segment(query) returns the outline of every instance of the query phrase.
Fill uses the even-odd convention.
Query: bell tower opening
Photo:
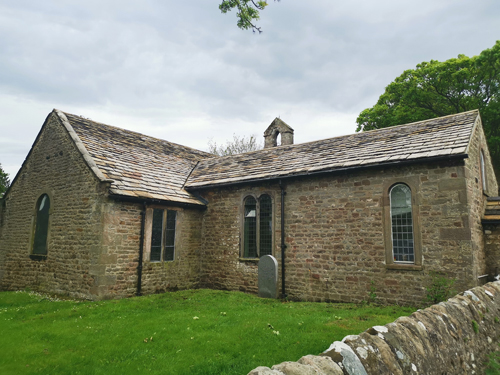
[[[265,148],[287,145],[293,144],[293,138],[294,130],[283,121],[279,118],[275,118],[275,119],[269,126],[264,133],[265,142],[264,147]]]

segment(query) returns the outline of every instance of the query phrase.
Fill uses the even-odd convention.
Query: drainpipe
[[[287,296],[285,292],[285,251],[286,247],[285,242],[285,226],[284,219],[285,215],[284,204],[284,199],[286,194],[285,190],[281,180],[279,180],[279,184],[281,191],[281,257],[282,273],[282,298],[286,298]]]
[[[139,259],[137,269],[138,278],[136,296],[141,296],[142,279],[143,257],[143,251],[144,237],[145,227],[146,205],[146,201],[143,201],[143,209],[140,214],[141,214],[141,229],[140,234]]]

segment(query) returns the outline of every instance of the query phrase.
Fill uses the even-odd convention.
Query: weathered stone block
[[[454,191],[458,192],[461,191],[465,191],[466,187],[466,180],[463,178],[456,178],[452,179],[444,179],[438,182],[438,187],[439,191]]]
[[[440,239],[447,240],[471,240],[471,232],[469,228],[440,228],[439,231],[440,235]]]

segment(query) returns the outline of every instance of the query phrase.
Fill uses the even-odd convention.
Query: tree
[[[262,145],[258,143],[254,135],[246,137],[244,136],[240,137],[233,133],[233,141],[228,140],[225,145],[218,145],[210,139],[208,143],[209,148],[209,152],[215,155],[221,156],[225,156],[237,154],[247,152],[254,151],[262,149]]]
[[[219,7],[222,13],[227,13],[236,7],[238,20],[236,25],[241,29],[245,30],[252,29],[253,32],[257,31],[260,33],[262,32],[261,28],[256,26],[254,22],[260,19],[260,11],[264,9],[268,4],[266,1],[256,0],[258,1],[250,0],[223,0]]]
[[[9,175],[5,172],[3,170],[0,163],[0,199],[4,194],[6,190],[7,190],[10,185]]]
[[[373,107],[363,110],[357,119],[357,131],[363,131],[383,128],[457,113],[479,108],[497,178],[500,181],[500,40],[494,46],[481,52],[479,56],[470,58],[464,55],[441,62],[433,60],[429,62],[423,62],[414,69],[407,70],[387,86],[384,92]]]

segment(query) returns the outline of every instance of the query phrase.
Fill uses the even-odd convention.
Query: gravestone
[[[260,258],[258,265],[258,293],[259,297],[266,298],[277,298],[278,290],[277,284],[278,278],[278,264],[277,259],[270,255],[265,255]]]

